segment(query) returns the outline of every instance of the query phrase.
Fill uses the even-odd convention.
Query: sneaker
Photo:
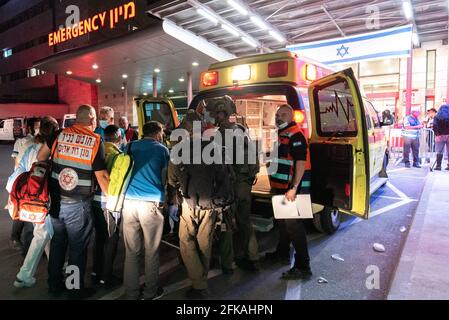
[[[295,267],[294,267],[289,270],[289,271],[282,273],[282,279],[291,280],[295,280],[302,279],[307,280],[311,278],[312,274],[311,270],[309,268],[308,270],[306,269],[301,270]]]
[[[13,284],[15,288],[29,288],[34,286],[36,282],[36,279],[34,278],[29,282],[27,282],[23,281],[18,278],[17,277]]]
[[[243,270],[251,272],[255,272],[259,271],[259,268],[257,264],[257,261],[253,261],[246,259],[236,259],[236,265]]]
[[[413,164],[413,167],[417,168],[421,168],[421,165],[419,164]]]
[[[441,171],[442,170],[441,166],[436,166],[434,169],[434,170]]]
[[[186,293],[186,297],[189,299],[193,300],[197,300],[206,299],[208,295],[208,293],[207,289],[198,289],[190,288]]]
[[[161,298],[164,294],[165,293],[163,287],[159,287],[161,286],[157,287],[156,293],[155,296],[154,296],[150,298],[143,298],[140,300],[157,300]]]
[[[274,262],[278,262],[284,265],[290,265],[290,258],[287,254],[287,256],[281,255],[276,251],[274,252],[267,252],[265,255],[265,259]]]
[[[69,290],[69,299],[78,300],[87,299],[93,296],[96,292],[97,291],[93,288],[86,288],[82,289],[75,289]]]

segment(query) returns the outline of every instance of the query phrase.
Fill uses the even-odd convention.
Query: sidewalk
[[[389,300],[445,299],[449,299],[449,172],[444,170],[429,173],[407,239],[393,279],[388,297]]]

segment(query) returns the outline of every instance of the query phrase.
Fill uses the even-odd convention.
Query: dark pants
[[[61,203],[58,218],[52,218],[52,223],[54,231],[53,237],[51,241],[50,254],[48,268],[49,275],[48,282],[50,290],[57,291],[63,289],[64,285],[64,277],[62,270],[64,265],[67,248],[69,246],[69,255],[68,266],[78,266],[80,277],[80,289],[84,288],[84,277],[87,259],[87,249],[92,231],[91,199],[71,203]]]
[[[94,202],[92,206],[95,235],[94,249],[93,254],[93,271],[97,276],[97,278],[107,282],[112,280],[113,264],[116,256],[119,238],[119,230],[120,221],[113,235],[109,238],[107,223],[102,208]]]
[[[23,244],[23,251],[22,253],[25,257],[32,240],[33,236],[33,224],[29,222],[25,222],[18,220],[14,220],[12,226],[11,236],[11,240],[17,241]]]
[[[420,144],[418,138],[410,138],[404,137],[403,156],[405,165],[410,163],[409,157],[410,149],[412,150],[413,156],[413,163],[414,165],[419,164],[419,148]]]
[[[310,270],[310,259],[308,251],[308,246],[306,234],[303,222],[301,219],[278,219],[278,224],[280,235],[279,243],[276,250],[279,255],[285,257],[289,257],[290,247],[290,243],[292,243],[295,250],[295,259],[294,266],[299,269],[305,270]],[[277,194],[285,194],[286,191],[276,191]]]

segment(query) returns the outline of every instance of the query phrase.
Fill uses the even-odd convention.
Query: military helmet
[[[213,98],[208,100],[206,106],[206,110],[211,113],[217,113],[221,111],[225,112],[228,116],[230,116],[236,113],[236,106],[234,102],[231,97],[227,96],[223,96],[225,97]]]

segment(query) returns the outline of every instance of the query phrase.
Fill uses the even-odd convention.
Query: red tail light
[[[270,78],[279,77],[283,77],[288,75],[288,62],[286,61],[279,61],[277,62],[273,62],[268,64],[268,77]]]
[[[345,188],[345,195],[348,197],[350,197],[350,189],[351,191],[350,184],[348,183],[346,183]]]
[[[294,113],[294,120],[297,124],[301,124],[304,122],[305,116],[304,118],[304,113],[300,110],[295,110]]]
[[[213,86],[218,84],[218,80],[219,74],[218,76],[218,71],[209,71],[207,72],[203,72],[201,75],[201,82],[204,87]]]

